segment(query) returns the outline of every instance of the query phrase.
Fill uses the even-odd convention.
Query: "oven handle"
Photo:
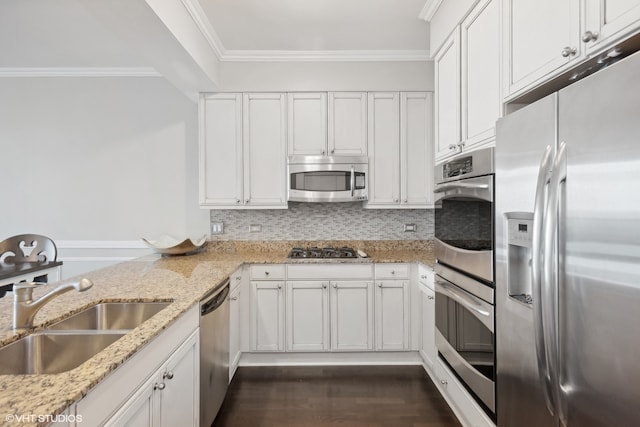
[[[555,411],[552,399],[551,383],[547,355],[547,349],[544,323],[543,306],[547,303],[543,299],[542,266],[544,259],[542,248],[543,231],[545,226],[545,213],[547,201],[545,187],[549,185],[550,173],[553,161],[551,146],[547,146],[542,158],[538,173],[533,218],[532,254],[531,261],[531,273],[533,296],[533,308],[535,343],[539,379],[548,411],[553,415]]]
[[[435,292],[448,296],[469,310],[492,332],[494,332],[492,309],[489,305],[480,299],[442,280],[435,278]]]
[[[457,189],[488,189],[490,184],[482,184],[460,183],[456,184],[442,185],[434,189],[434,193],[439,193]]]
[[[354,197],[355,187],[355,172],[353,164],[351,167],[350,173],[351,171],[350,180],[351,192],[351,196]]]

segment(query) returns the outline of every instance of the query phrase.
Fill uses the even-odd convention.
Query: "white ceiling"
[[[219,0],[198,0],[225,50],[277,51],[427,51],[429,44],[427,23],[417,18],[426,0]]]
[[[428,58],[428,24],[417,17],[426,0],[181,0],[193,12],[201,30],[216,47],[215,51],[221,60],[275,59],[274,53],[284,54],[285,58],[304,60],[308,58],[334,59],[342,53],[341,59],[416,59],[423,60]],[[113,23],[103,20],[103,11],[96,13],[96,1],[76,0],[0,0],[0,69],[75,68],[126,68],[143,70],[152,66],[135,42],[141,40],[129,40],[114,32]],[[102,7],[109,7],[114,0],[101,0]],[[140,23],[139,31],[151,32]],[[120,2],[125,7],[133,7],[133,3]],[[123,17],[114,12],[116,22]],[[144,4],[145,0],[140,0],[134,4]],[[334,56],[321,57],[328,52]]]

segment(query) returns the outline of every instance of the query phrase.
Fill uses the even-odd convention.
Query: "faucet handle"
[[[19,302],[31,300],[32,298],[33,289],[37,287],[46,285],[48,283],[42,282],[29,282],[31,283],[24,282],[20,282],[13,285],[14,299]]]

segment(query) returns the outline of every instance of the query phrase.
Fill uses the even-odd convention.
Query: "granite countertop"
[[[203,297],[208,292],[243,264],[262,263],[285,263],[292,243],[254,242],[211,242],[203,252],[187,256],[165,257],[150,255],[85,274],[94,284],[93,288],[83,293],[71,291],[54,299],[43,307],[35,317],[35,330],[12,330],[12,299],[8,297],[0,299],[0,346],[5,345],[33,332],[37,331],[87,307],[102,302],[135,301],[174,301],[168,307],[75,369],[60,374],[24,375],[0,375],[0,419],[5,421],[7,414],[24,415],[56,415],[84,396],[112,371],[132,357],[141,347],[152,340]],[[431,242],[409,245],[390,242],[379,244],[360,242],[345,242],[367,252],[371,262],[418,262],[432,267],[434,260]],[[58,284],[51,284],[34,291],[34,299],[52,290]],[[311,242],[321,245],[326,242]]]

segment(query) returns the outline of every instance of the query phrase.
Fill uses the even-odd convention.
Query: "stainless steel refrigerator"
[[[636,53],[505,117],[497,123],[496,164],[496,314],[497,418],[499,427],[558,426],[583,427],[640,425],[640,53]]]

